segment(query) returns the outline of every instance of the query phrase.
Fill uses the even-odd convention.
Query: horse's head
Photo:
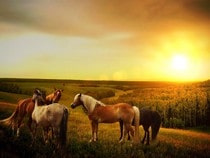
[[[45,92],[42,91],[36,88],[34,91],[32,98],[33,101],[38,100],[39,105],[40,104],[44,104],[45,103],[45,99],[46,95]]]
[[[54,94],[52,100],[53,103],[57,103],[60,99],[63,91],[62,89],[55,89]]]
[[[71,105],[72,110],[73,109],[80,105],[83,105],[83,103],[81,99],[82,94],[80,93],[81,94],[77,94],[74,98],[74,100],[72,104]]]

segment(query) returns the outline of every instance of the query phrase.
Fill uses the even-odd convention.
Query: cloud
[[[170,20],[174,21],[182,19],[192,22],[199,16],[209,17],[209,0],[177,0],[179,1],[167,0],[156,1],[152,0],[142,1],[137,0],[133,1],[128,1],[112,0],[114,1],[100,0],[70,1],[64,0],[60,1],[56,0],[52,1],[44,1],[40,0],[32,1],[25,0],[17,1],[8,0],[0,2],[0,21],[2,22],[25,27],[49,33],[61,35],[86,36],[97,37],[108,33],[112,33],[117,31],[122,32],[140,32],[147,31],[152,28],[157,28],[162,23],[166,23],[166,21]],[[188,19],[190,16],[193,19]]]

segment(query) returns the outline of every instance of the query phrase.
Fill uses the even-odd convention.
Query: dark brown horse
[[[32,132],[32,113],[34,109],[35,103],[32,99],[33,98],[27,98],[19,101],[17,106],[15,110],[10,117],[9,117],[5,119],[0,121],[0,123],[7,125],[11,125],[13,130],[14,131],[17,126],[17,136],[19,136],[20,126],[21,128],[22,122],[25,116],[29,117],[28,118],[28,120],[27,124],[31,132]],[[44,104],[48,104],[55,103],[59,101],[61,97],[61,94],[63,90],[58,89],[54,89],[54,92],[46,96],[46,100]]]
[[[146,144],[149,145],[150,135],[149,131],[149,127],[151,126],[152,134],[152,140],[155,140],[159,131],[160,126],[161,122],[161,118],[160,114],[156,111],[151,110],[147,108],[144,108],[140,109],[140,124],[138,125],[142,125],[144,129],[145,133],[143,138],[141,142],[142,142],[143,145],[146,137],[147,139],[147,140]],[[121,134],[120,138],[121,140],[123,129],[123,125],[121,121],[120,122],[120,130]],[[128,133],[128,139],[130,139],[130,135]]]

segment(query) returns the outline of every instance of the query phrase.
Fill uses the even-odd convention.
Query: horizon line
[[[186,80],[181,81],[181,80],[176,81],[164,80],[103,80],[97,79],[99,80],[95,79],[64,79],[48,78],[33,78],[27,77],[29,78],[25,78],[19,77],[21,78],[7,77],[0,77],[0,80],[14,79],[21,80],[55,80],[60,81],[58,80],[63,81],[91,81],[106,82],[164,82],[179,83],[187,83],[198,82],[202,82],[209,81],[210,79],[202,80],[190,80],[186,81]]]

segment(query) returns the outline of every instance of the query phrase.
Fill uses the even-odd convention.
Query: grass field
[[[113,103],[121,96],[131,94],[136,87],[136,84],[127,83],[125,84],[114,82],[109,83],[105,82],[64,82],[48,82],[38,81],[28,82],[12,80],[11,82],[16,84],[23,89],[28,90],[33,90],[33,88],[38,87],[44,89],[48,93],[52,92],[54,87],[64,89],[64,91],[60,103],[65,104],[69,109],[70,113],[68,123],[68,141],[65,153],[62,153],[58,151],[54,152],[54,146],[50,144],[44,145],[41,140],[41,138],[38,139],[35,145],[31,148],[31,138],[28,129],[24,126],[21,130],[20,138],[17,138],[12,135],[11,129],[5,127],[1,127],[0,132],[0,157],[76,157],[127,157],[156,157],[181,157],[209,157],[210,153],[210,135],[208,129],[203,132],[203,130],[190,129],[186,130],[163,128],[160,129],[157,139],[148,146],[140,144],[136,146],[131,146],[131,142],[126,140],[124,144],[119,144],[118,141],[120,133],[118,123],[110,124],[99,124],[99,140],[95,143],[88,143],[91,136],[91,127],[88,118],[81,108],[71,109],[70,105],[73,100],[74,95],[80,92],[89,94],[101,97],[101,95],[106,96],[106,93],[114,92],[116,95],[109,97],[105,97],[101,99],[104,103]],[[30,95],[9,93],[5,92],[0,92],[0,119],[8,117],[13,111],[16,106],[17,101],[22,98],[30,97]],[[140,127],[140,134],[142,139],[144,133],[142,127]],[[148,83],[147,87],[152,87]],[[160,84],[154,85],[158,87]]]

